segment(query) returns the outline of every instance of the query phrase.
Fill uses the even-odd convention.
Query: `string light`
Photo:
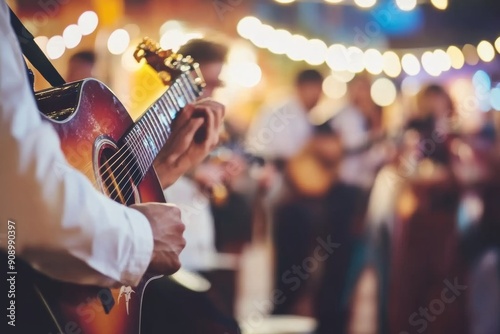
[[[494,59],[495,55],[495,50],[493,46],[490,42],[483,40],[478,44],[477,51],[479,57],[482,61],[486,62],[490,62]]]
[[[386,51],[383,55],[383,70],[387,76],[395,78],[396,77],[400,75],[401,71],[401,64],[398,56],[395,52],[391,51]]]
[[[364,51],[354,46],[346,46],[342,44],[334,44],[328,47],[321,39],[308,39],[301,35],[293,35],[285,29],[276,29],[269,25],[264,24],[258,19],[251,15],[240,20],[237,26],[237,30],[240,36],[250,40],[256,46],[267,49],[276,54],[285,54],[293,61],[305,61],[312,65],[319,65],[324,62],[335,72],[346,71],[354,73],[358,73],[365,70],[372,74],[377,75],[383,72],[389,77],[396,78],[404,71],[407,75],[414,76],[419,74],[422,69],[432,76],[436,76],[451,69],[460,69],[466,64],[475,65],[481,60],[485,62],[492,61],[496,55],[495,47],[500,54],[500,37],[493,43],[485,40],[478,44],[477,48],[470,44],[465,45],[462,50],[456,46],[451,45],[444,49],[410,52],[403,53],[401,60],[398,55],[402,51],[396,50],[389,50],[383,53],[376,49],[369,49]]]
[[[409,11],[413,10],[416,6],[417,4],[417,0],[396,0],[396,3],[399,8],[404,11]]]
[[[372,85],[370,91],[371,96],[374,102],[381,107],[385,107],[390,105],[395,102],[397,95],[397,90],[393,82],[386,78],[378,78]]]
[[[57,59],[61,57],[64,53],[66,48],[64,40],[62,36],[58,35],[51,37],[47,42],[46,48],[48,57],[51,59]]]
[[[448,6],[448,0],[431,0],[431,2],[435,8],[442,10],[445,10]]]
[[[412,54],[408,53],[403,56],[401,61],[403,70],[410,76],[414,76],[420,73],[421,67],[418,58]]]
[[[364,56],[364,65],[367,71],[372,74],[375,75],[382,73],[383,69],[383,59],[382,55],[378,50],[374,49],[369,49],[365,51]]]
[[[376,4],[377,0],[354,0],[355,4],[362,8],[370,8],[374,6]]]
[[[451,62],[451,66],[455,69],[461,69],[464,65],[465,61],[464,56],[462,52],[458,47],[454,46],[450,46],[447,50],[447,53],[450,58]]]

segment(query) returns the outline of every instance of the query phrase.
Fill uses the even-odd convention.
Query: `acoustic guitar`
[[[147,63],[159,71],[160,77],[169,87],[144,113],[135,124],[122,103],[104,84],[94,79],[87,79],[36,92],[37,104],[44,118],[52,124],[60,137],[62,149],[69,163],[85,175],[99,191],[118,202],[127,205],[143,202],[165,202],[163,192],[152,163],[169,136],[173,120],[186,104],[195,101],[205,85],[197,63],[190,57],[163,50],[149,39],[145,39],[137,48],[134,55],[138,61],[145,59]],[[140,334],[142,298],[144,290],[150,282],[161,277],[146,274],[138,287],[124,286],[112,289],[63,283],[46,278],[37,280],[35,288],[57,326],[59,333],[112,334]]]

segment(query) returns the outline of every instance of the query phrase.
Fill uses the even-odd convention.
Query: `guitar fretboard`
[[[176,79],[162,96],[152,104],[144,114],[140,118],[124,138],[124,143],[134,156],[139,166],[141,180],[152,165],[154,160],[170,136],[172,123],[179,112],[183,108],[189,103],[194,102],[201,93],[201,89],[198,87],[189,73],[183,73]]]

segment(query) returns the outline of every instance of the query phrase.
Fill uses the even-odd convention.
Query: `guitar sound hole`
[[[138,166],[134,158],[127,150],[122,153],[114,154],[118,151],[114,146],[107,145],[102,147],[99,156],[99,166],[102,188],[103,186],[103,192],[109,197],[117,202],[127,205],[130,205],[139,202],[139,194],[136,185],[136,181],[139,177]]]

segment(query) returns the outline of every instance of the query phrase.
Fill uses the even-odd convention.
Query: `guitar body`
[[[98,190],[120,202],[128,205],[139,202],[165,202],[163,191],[153,168],[149,169],[139,184],[135,184],[133,174],[128,166],[111,166],[107,161],[122,145],[121,139],[130,130],[134,123],[123,105],[113,93],[102,83],[94,79],[88,79],[37,92],[36,99],[40,110],[47,120],[51,122],[60,137],[62,150],[70,164],[84,174]],[[140,334],[140,314],[142,295],[147,283],[155,278],[146,276],[138,287],[122,287],[111,289],[63,283],[43,277],[37,280],[36,287],[48,308],[61,333],[110,334]],[[129,173],[128,184],[118,189],[115,182],[106,182],[107,178],[113,180],[125,173]],[[99,172],[108,167],[113,167],[114,171]]]

